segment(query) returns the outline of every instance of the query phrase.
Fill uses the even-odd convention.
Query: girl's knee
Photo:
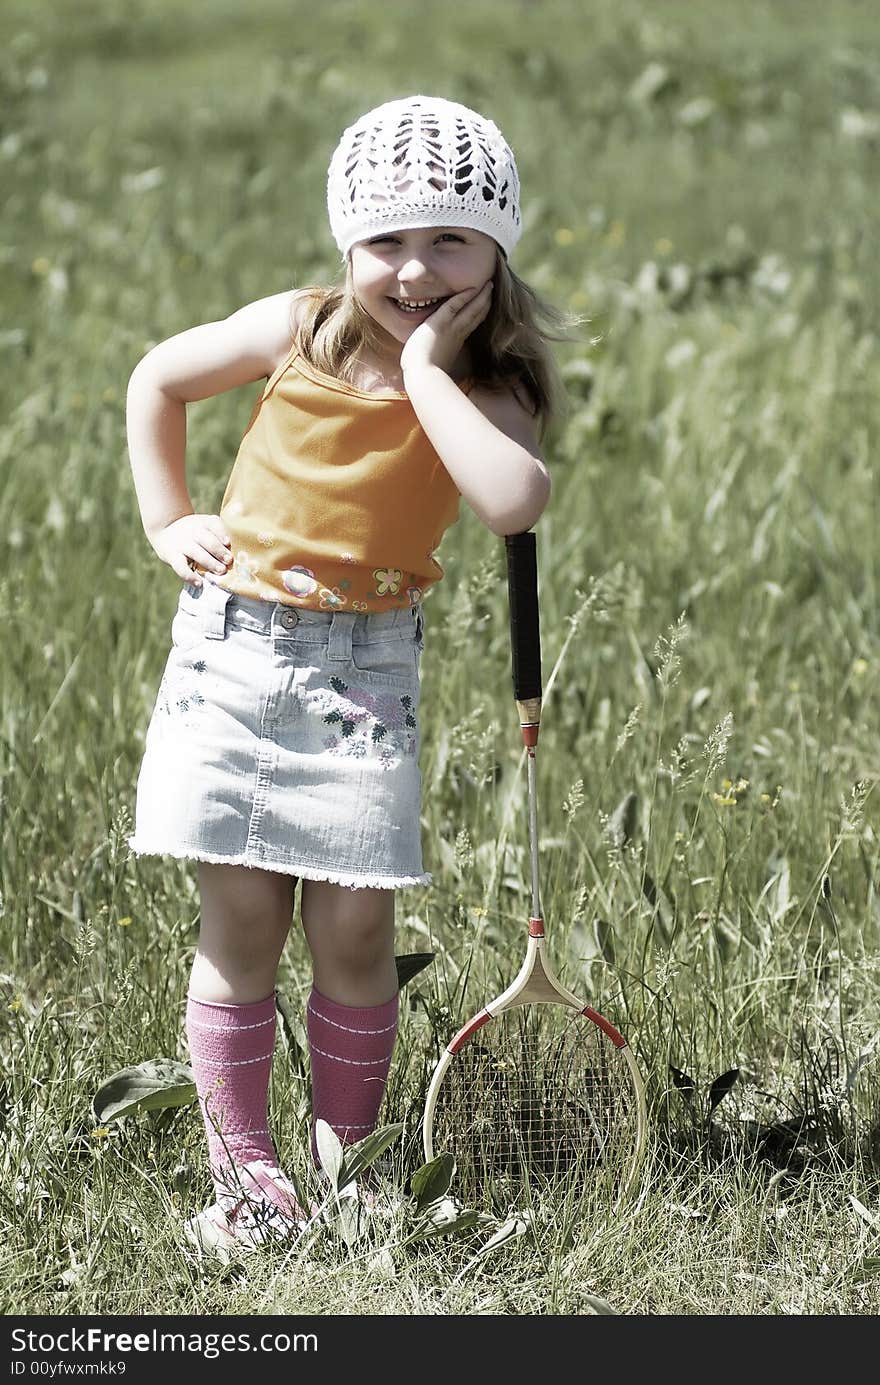
[[[335,966],[356,969],[379,965],[393,954],[394,924],[394,892],[387,890],[352,890],[325,882],[304,881],[301,905],[303,927],[312,955],[332,962]]]
[[[301,910],[304,926],[367,936],[374,933],[383,934],[394,926],[394,894],[392,890],[370,889],[354,890],[328,882],[304,880],[302,889]]]

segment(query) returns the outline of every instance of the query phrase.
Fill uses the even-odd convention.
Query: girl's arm
[[[511,390],[499,392],[476,388],[469,398],[440,366],[421,363],[403,373],[406,392],[425,431],[460,492],[482,522],[498,537],[531,529],[547,505],[552,485],[537,441],[532,418]]]
[[[550,480],[537,440],[532,417],[512,392],[475,389],[468,398],[447,374],[473,330],[488,315],[493,287],[491,278],[480,287],[469,288],[450,298],[414,331],[402,348],[400,360],[406,392],[426,433],[462,495],[483,523],[498,536],[523,532],[534,526],[549,500]]]
[[[296,291],[289,291],[250,303],[225,319],[194,327],[160,343],[144,356],[132,372],[127,389],[126,422],[129,457],[144,531],[150,539],[181,516],[192,514],[194,508],[185,483],[186,404],[270,376],[292,344],[291,311]]]

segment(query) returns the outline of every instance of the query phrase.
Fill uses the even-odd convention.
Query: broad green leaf
[[[140,1110],[151,1110],[189,1105],[197,1098],[192,1068],[174,1060],[159,1058],[120,1070],[103,1083],[93,1098],[93,1110],[98,1121],[102,1123],[128,1115]]]
[[[336,1201],[326,1214],[328,1224],[337,1228],[347,1246],[352,1247],[357,1241],[362,1233],[359,1203],[354,1199],[345,1197]]]
[[[334,1193],[338,1193],[340,1185],[339,1176],[343,1163],[344,1156],[343,1147],[337,1135],[326,1121],[317,1119],[315,1129],[315,1138],[321,1166],[328,1178]]]
[[[376,1130],[357,1143],[344,1149],[342,1161],[338,1176],[338,1187],[344,1187],[359,1176],[362,1172],[378,1159],[393,1142],[398,1139],[404,1128],[403,1123],[398,1123]]]
[[[498,1229],[480,1249],[474,1258],[481,1256],[502,1245],[510,1240],[528,1233],[532,1228],[532,1219],[529,1213],[525,1212],[513,1216],[504,1223]]]
[[[399,988],[401,989],[418,974],[432,963],[436,955],[434,952],[399,955],[395,957]]]
[[[862,1220],[872,1227],[878,1224],[878,1218],[854,1195],[850,1193],[850,1202],[856,1212]]]
[[[618,1311],[606,1300],[600,1296],[590,1295],[584,1295],[585,1302],[599,1315],[620,1315]]]
[[[456,1199],[451,1197],[444,1197],[427,1205],[423,1215],[426,1221],[437,1227],[445,1227],[457,1221],[461,1215],[466,1215],[470,1209],[463,1209]]]
[[[420,1213],[431,1203],[445,1196],[450,1186],[455,1169],[454,1155],[447,1152],[439,1155],[419,1168],[412,1176],[411,1187],[416,1200],[416,1212]]]
[[[435,1223],[427,1219],[419,1222],[412,1233],[401,1244],[408,1245],[443,1235],[452,1235],[471,1230],[481,1221],[481,1214],[474,1210],[467,1210],[450,1219]]]
[[[609,830],[618,846],[623,846],[629,843],[635,835],[637,824],[639,800],[636,792],[628,792],[613,813],[609,825]]]
[[[709,1093],[709,1112],[713,1111],[729,1092],[738,1078],[740,1070],[734,1069],[726,1072],[715,1079],[711,1085]]]
[[[526,1234],[532,1229],[532,1218],[530,1213],[526,1211],[512,1216],[497,1229],[494,1233],[475,1253],[455,1277],[454,1283],[458,1283],[487,1254],[513,1239]]]
[[[692,1078],[686,1073],[670,1065],[670,1072],[675,1086],[682,1094],[683,1098],[689,1106],[692,1102],[696,1091],[696,1087]]]

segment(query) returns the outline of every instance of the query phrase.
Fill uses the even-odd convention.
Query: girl
[[[521,233],[518,177],[512,152],[494,123],[457,103],[419,95],[381,105],[345,130],[328,169],[328,218],[345,267],[337,286],[276,294],[160,343],[138,363],[127,387],[129,455],[145,534],[159,557],[184,581],[138,782],[133,852],[197,860],[202,920],[188,994],[186,1028],[217,1201],[189,1224],[189,1237],[202,1246],[259,1241],[267,1229],[288,1231],[307,1216],[279,1165],[268,1126],[267,1093],[274,1041],[276,972],[292,919],[295,886],[302,879],[301,918],[314,969],[307,1011],[313,1110],[344,1142],[361,1140],[375,1126],[396,1036],[399,998],[394,949],[394,890],[431,882],[421,858],[418,704],[424,593],[444,575],[434,552],[457,517],[460,495],[497,536],[529,529],[547,505],[551,483],[536,438],[562,394],[540,315],[557,327],[565,319],[518,279],[507,260]],[[195,514],[185,482],[186,404],[265,377],[217,514]]]

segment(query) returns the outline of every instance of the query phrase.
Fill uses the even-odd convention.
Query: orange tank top
[[[459,517],[460,493],[429,440],[406,394],[368,392],[320,371],[306,361],[296,345],[264,387],[241,442],[219,513],[231,542],[233,564],[217,583],[239,594],[313,609],[370,612],[418,604],[427,587],[445,575],[434,554],[445,532]]]

